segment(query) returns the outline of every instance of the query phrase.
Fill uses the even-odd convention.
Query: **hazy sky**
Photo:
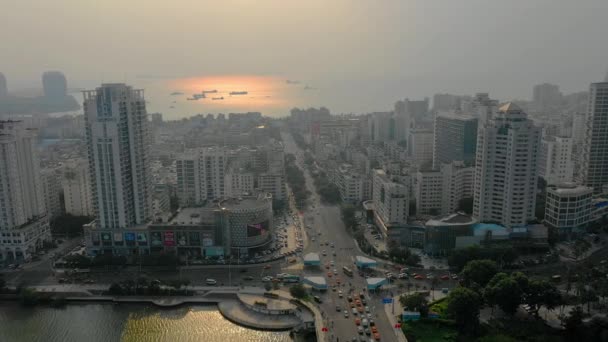
[[[564,92],[585,90],[590,82],[602,80],[608,67],[608,0],[492,0],[356,1],[326,0],[318,1],[254,0],[248,1],[160,0],[0,0],[0,71],[6,75],[10,88],[38,86],[41,72],[53,69],[63,71],[73,87],[91,87],[104,81],[126,81],[134,86],[146,87],[144,76],[167,79],[231,75],[266,76],[299,81],[314,88],[315,96],[293,97],[294,105],[327,106],[334,112],[360,112],[389,109],[397,98],[431,96],[438,91],[465,94],[486,90],[499,99],[530,98],[532,85],[546,81],[559,84]]]

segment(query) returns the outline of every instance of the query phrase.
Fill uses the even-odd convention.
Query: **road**
[[[328,277],[327,270],[324,265],[333,260],[335,264],[334,268],[338,271],[338,276],[343,284],[340,288],[344,293],[343,298],[339,298],[338,293],[330,290],[320,296],[324,302],[320,306],[328,319],[329,336],[334,335],[334,341],[350,341],[355,337],[359,338],[364,336],[369,340],[367,336],[358,334],[351,308],[346,298],[350,282],[355,293],[364,292],[373,318],[381,336],[381,341],[397,341],[394,329],[390,324],[387,317],[379,294],[372,294],[371,298],[366,290],[365,278],[359,276],[354,265],[355,256],[359,255],[357,246],[354,240],[347,232],[341,218],[339,207],[334,205],[326,205],[322,203],[314,188],[313,182],[308,172],[305,172],[306,184],[312,194],[310,198],[310,205],[303,218],[306,224],[312,227],[306,231],[310,237],[315,236],[315,242],[310,238],[305,253],[318,252],[321,258],[321,269],[315,270],[306,269],[303,274],[308,275],[323,276],[328,280],[328,284],[335,284],[336,276]],[[303,162],[302,152],[295,144],[290,134],[283,134],[283,139],[285,146],[285,152],[296,156],[296,161],[302,169]],[[352,278],[345,275],[342,270],[343,265],[355,270]],[[334,249],[326,245],[320,246],[324,242],[334,242]],[[343,313],[344,309],[349,311],[349,317],[345,318]],[[327,256],[322,255],[323,250],[327,251]],[[340,312],[336,311],[336,306],[340,306]],[[336,251],[336,256],[332,256],[332,251]]]

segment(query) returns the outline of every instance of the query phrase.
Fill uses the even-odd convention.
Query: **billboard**
[[[146,233],[142,232],[138,232],[140,233],[137,233],[137,237],[138,245],[142,246],[146,246],[147,244],[147,238]]]
[[[151,235],[151,245],[154,246],[158,246],[162,245],[162,241],[161,234],[160,232],[152,232]]]
[[[102,244],[105,245],[111,245],[111,233],[109,232],[102,232],[101,235]]]
[[[253,237],[262,235],[268,231],[269,225],[269,221],[267,220],[260,223],[254,224],[248,224],[247,227],[247,237]]]
[[[175,246],[175,239],[174,232],[172,231],[165,231],[164,234],[164,245],[167,246]]]

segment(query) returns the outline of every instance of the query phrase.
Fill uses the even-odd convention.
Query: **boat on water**
[[[246,91],[233,91],[228,94],[232,96],[235,95],[246,95],[249,93]]]
[[[212,100],[222,100],[225,98],[223,97],[213,97]]]

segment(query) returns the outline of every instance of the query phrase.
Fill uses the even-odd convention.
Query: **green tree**
[[[289,290],[292,297],[296,298],[301,299],[305,298],[307,296],[307,292],[304,286],[300,284],[296,284],[296,285],[291,286]]]
[[[0,293],[3,292],[4,289],[6,285],[6,282],[2,275],[0,273]]]
[[[486,286],[487,284],[498,271],[498,266],[494,261],[485,259],[486,260],[474,260],[467,263],[462,272],[463,279],[466,286],[471,286],[476,285],[482,288]]]
[[[463,287],[458,287],[450,293],[448,301],[447,312],[450,317],[455,320],[457,326],[460,332],[468,334],[474,334],[477,330],[479,326],[479,315],[481,304],[482,304],[480,296],[473,290]]]
[[[428,302],[426,298],[427,297],[420,293],[413,293],[415,294],[404,295],[400,296],[399,301],[403,307],[413,311],[414,310],[419,311],[422,317],[426,317],[428,314]]]
[[[489,304],[496,305],[503,311],[509,315],[514,315],[522,301],[523,293],[517,281],[511,277],[502,273],[498,273],[493,277],[484,290],[484,297]]]
[[[570,335],[574,335],[578,329],[582,326],[584,317],[585,317],[584,311],[582,307],[576,306],[570,311],[569,315],[562,320],[562,324],[566,330]]]
[[[551,310],[558,306],[561,301],[561,295],[555,285],[545,280],[529,280],[528,288],[524,296],[524,302],[530,306],[530,311],[536,316],[538,316],[538,312],[543,305],[548,309]]]

